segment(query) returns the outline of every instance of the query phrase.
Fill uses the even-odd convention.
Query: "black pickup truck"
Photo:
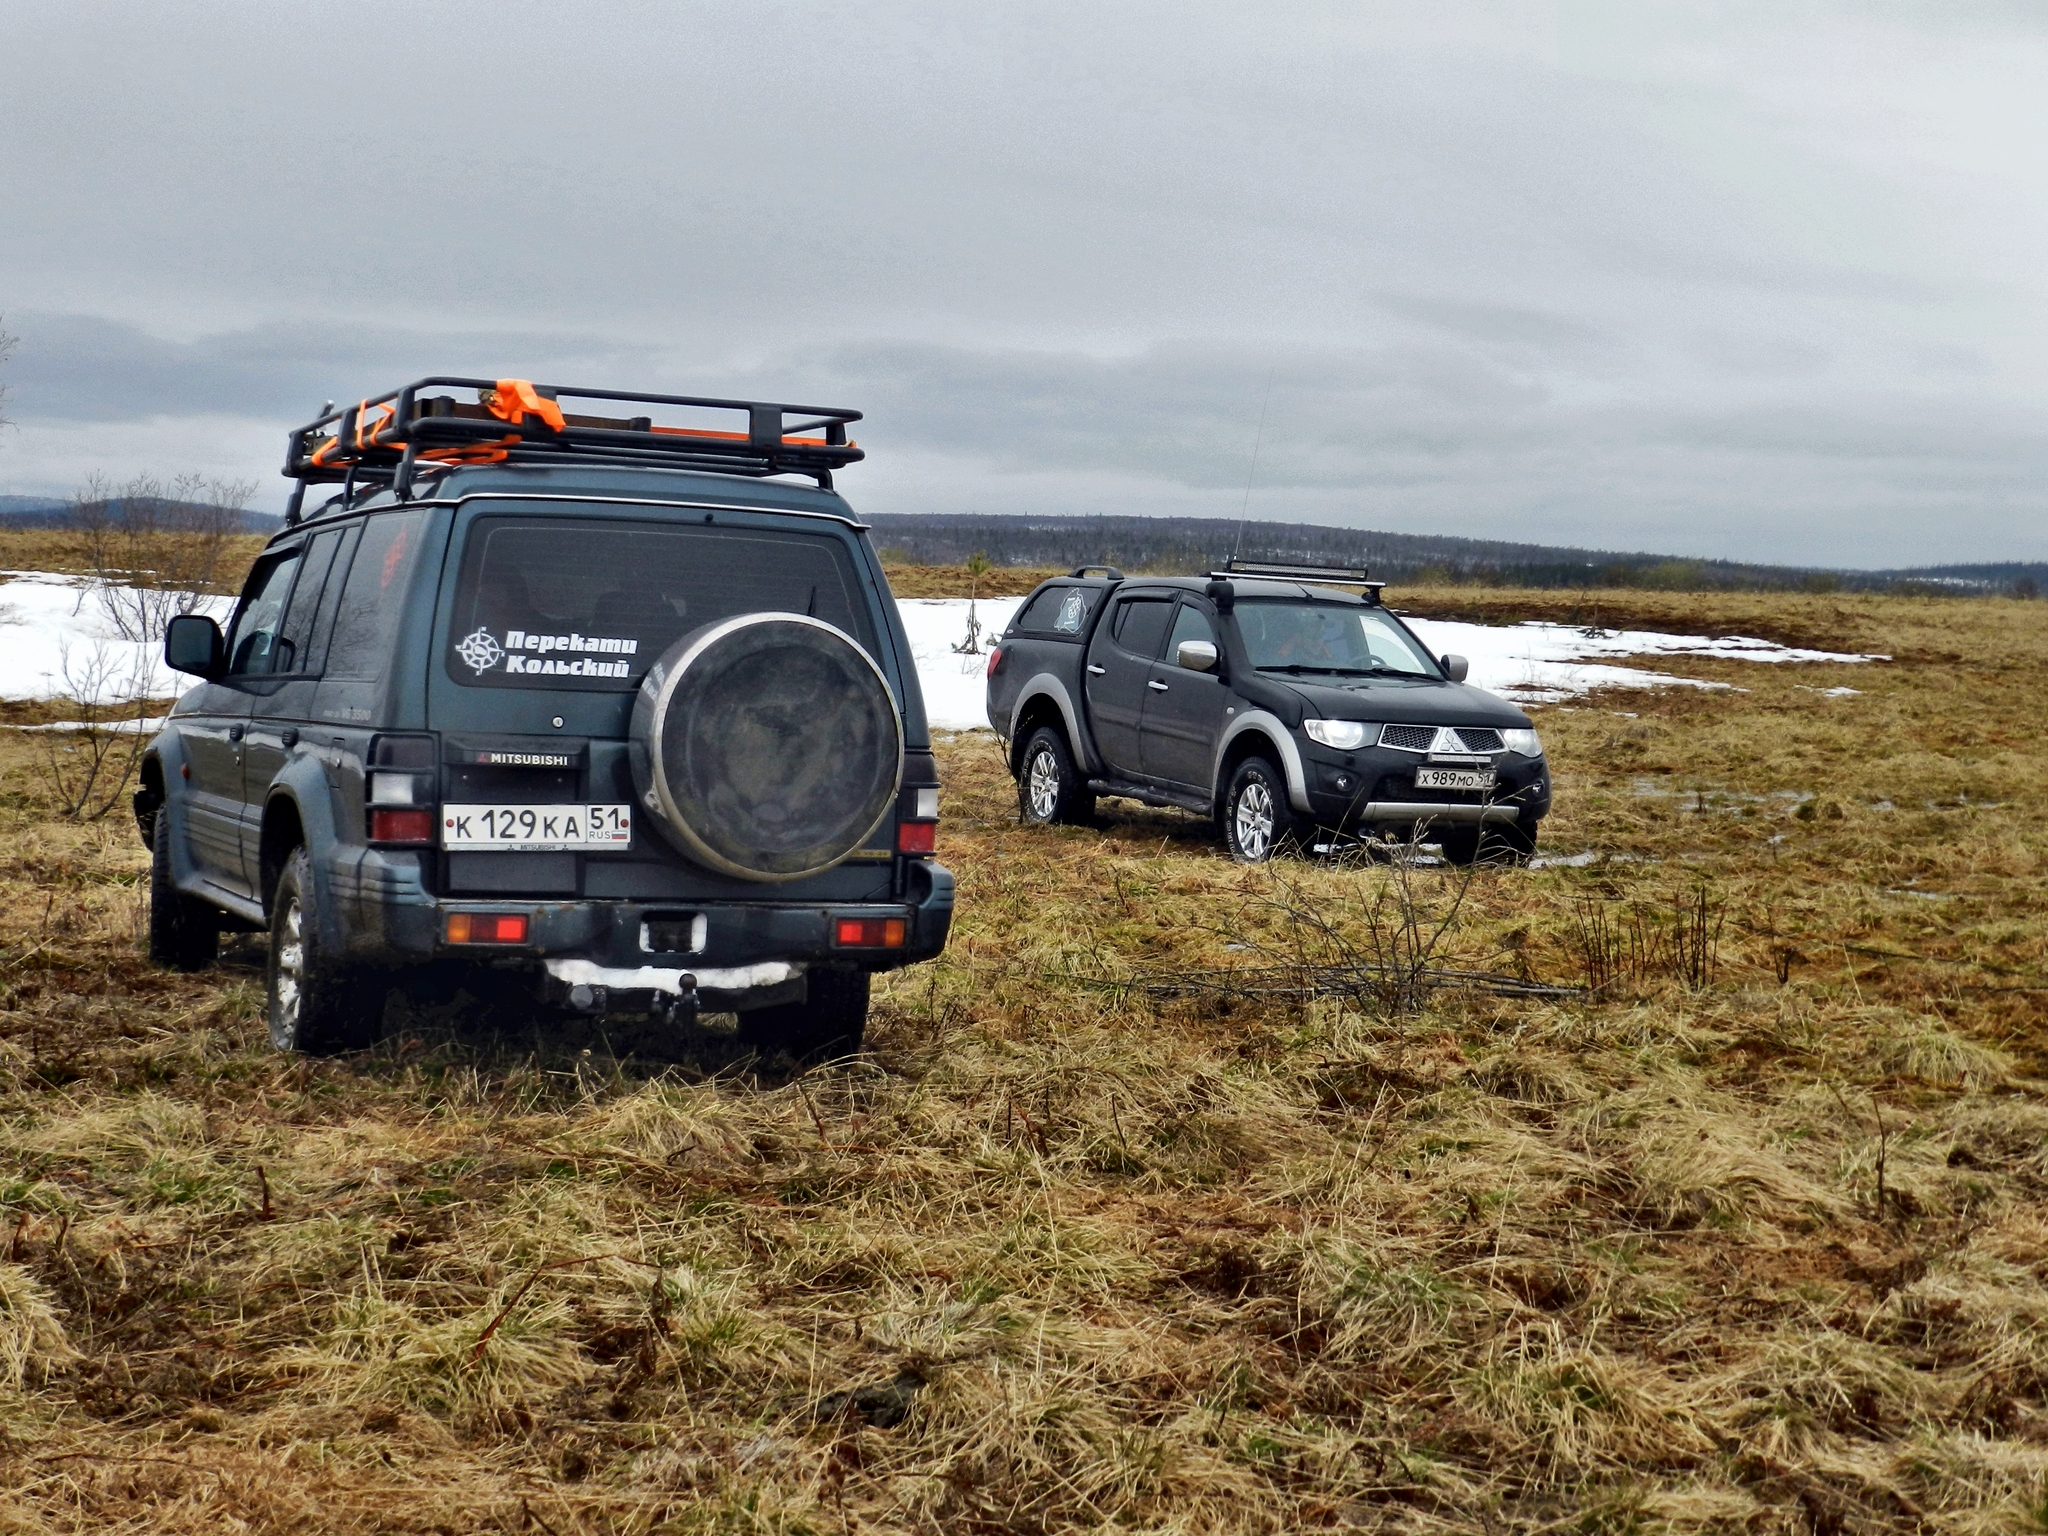
[[[1041,823],[1086,821],[1101,794],[1215,816],[1233,858],[1256,863],[1283,849],[1346,837],[1410,838],[1436,843],[1451,863],[1527,859],[1550,804],[1550,780],[1540,742],[1526,715],[1496,696],[1467,684],[1464,658],[1434,655],[1381,599],[1364,572],[1233,563],[1206,577],[1128,579],[1110,567],[1085,567],[1041,585],[1019,609],[988,666],[987,715],[1007,746],[1025,819]]]

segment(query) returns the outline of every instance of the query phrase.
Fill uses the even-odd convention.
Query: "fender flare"
[[[1095,767],[1091,741],[1081,730],[1078,713],[1062,680],[1052,673],[1040,672],[1027,681],[1011,711],[1006,737],[1014,750],[1017,744],[1017,726],[1027,706],[1036,699],[1050,698],[1058,707],[1064,722],[1070,746],[1085,770]]]
[[[288,802],[298,822],[317,888],[318,907],[336,931],[323,936],[339,950],[342,936],[339,930],[340,904],[335,898],[330,861],[318,856],[318,849],[335,849],[340,843],[334,820],[333,797],[324,766],[315,753],[300,750],[289,757],[266,791],[261,826],[267,830],[278,803]],[[270,891],[264,890],[262,898],[266,920],[271,916]]]
[[[164,786],[163,804],[157,810],[156,836],[170,836],[168,852],[173,886],[183,893],[213,902],[217,895],[201,878],[190,853],[188,799],[173,787],[188,782],[182,772],[187,766],[181,737],[169,730],[160,733],[144,751],[143,764],[138,764],[137,783],[143,782],[142,765],[155,762]]]
[[[1212,763],[1211,781],[1214,786],[1212,798],[1219,806],[1226,788],[1220,781],[1221,767],[1233,744],[1241,736],[1257,733],[1275,749],[1287,781],[1289,802],[1294,810],[1304,815],[1314,814],[1307,793],[1305,768],[1291,732],[1277,717],[1265,710],[1251,709],[1238,715],[1220,737]]]

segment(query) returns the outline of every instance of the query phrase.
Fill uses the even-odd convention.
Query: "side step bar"
[[[1135,799],[1149,806],[1180,809],[1204,816],[1211,814],[1211,805],[1207,799],[1194,795],[1184,795],[1152,785],[1142,785],[1127,781],[1097,778],[1089,781],[1089,790],[1096,794]]]

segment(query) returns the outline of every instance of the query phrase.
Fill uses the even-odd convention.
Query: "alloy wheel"
[[[1057,808],[1060,790],[1060,777],[1058,764],[1051,750],[1041,750],[1032,758],[1027,775],[1027,795],[1029,807],[1033,818],[1042,822],[1051,820]]]
[[[1243,787],[1238,796],[1233,819],[1238,850],[1245,859],[1255,862],[1263,860],[1271,850],[1275,823],[1274,807],[1269,788],[1260,779],[1250,779]]]
[[[291,896],[281,916],[275,970],[275,1033],[282,1042],[295,1040],[298,1029],[304,967],[304,952],[301,905],[296,896]]]

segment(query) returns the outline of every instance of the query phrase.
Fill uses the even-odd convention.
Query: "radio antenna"
[[[1249,499],[1263,438],[1263,431],[1269,405],[1272,386],[1277,365],[1270,367],[1261,410],[1241,511],[1241,517],[1230,559],[1235,562],[1241,549],[1242,537],[1248,517]]]

